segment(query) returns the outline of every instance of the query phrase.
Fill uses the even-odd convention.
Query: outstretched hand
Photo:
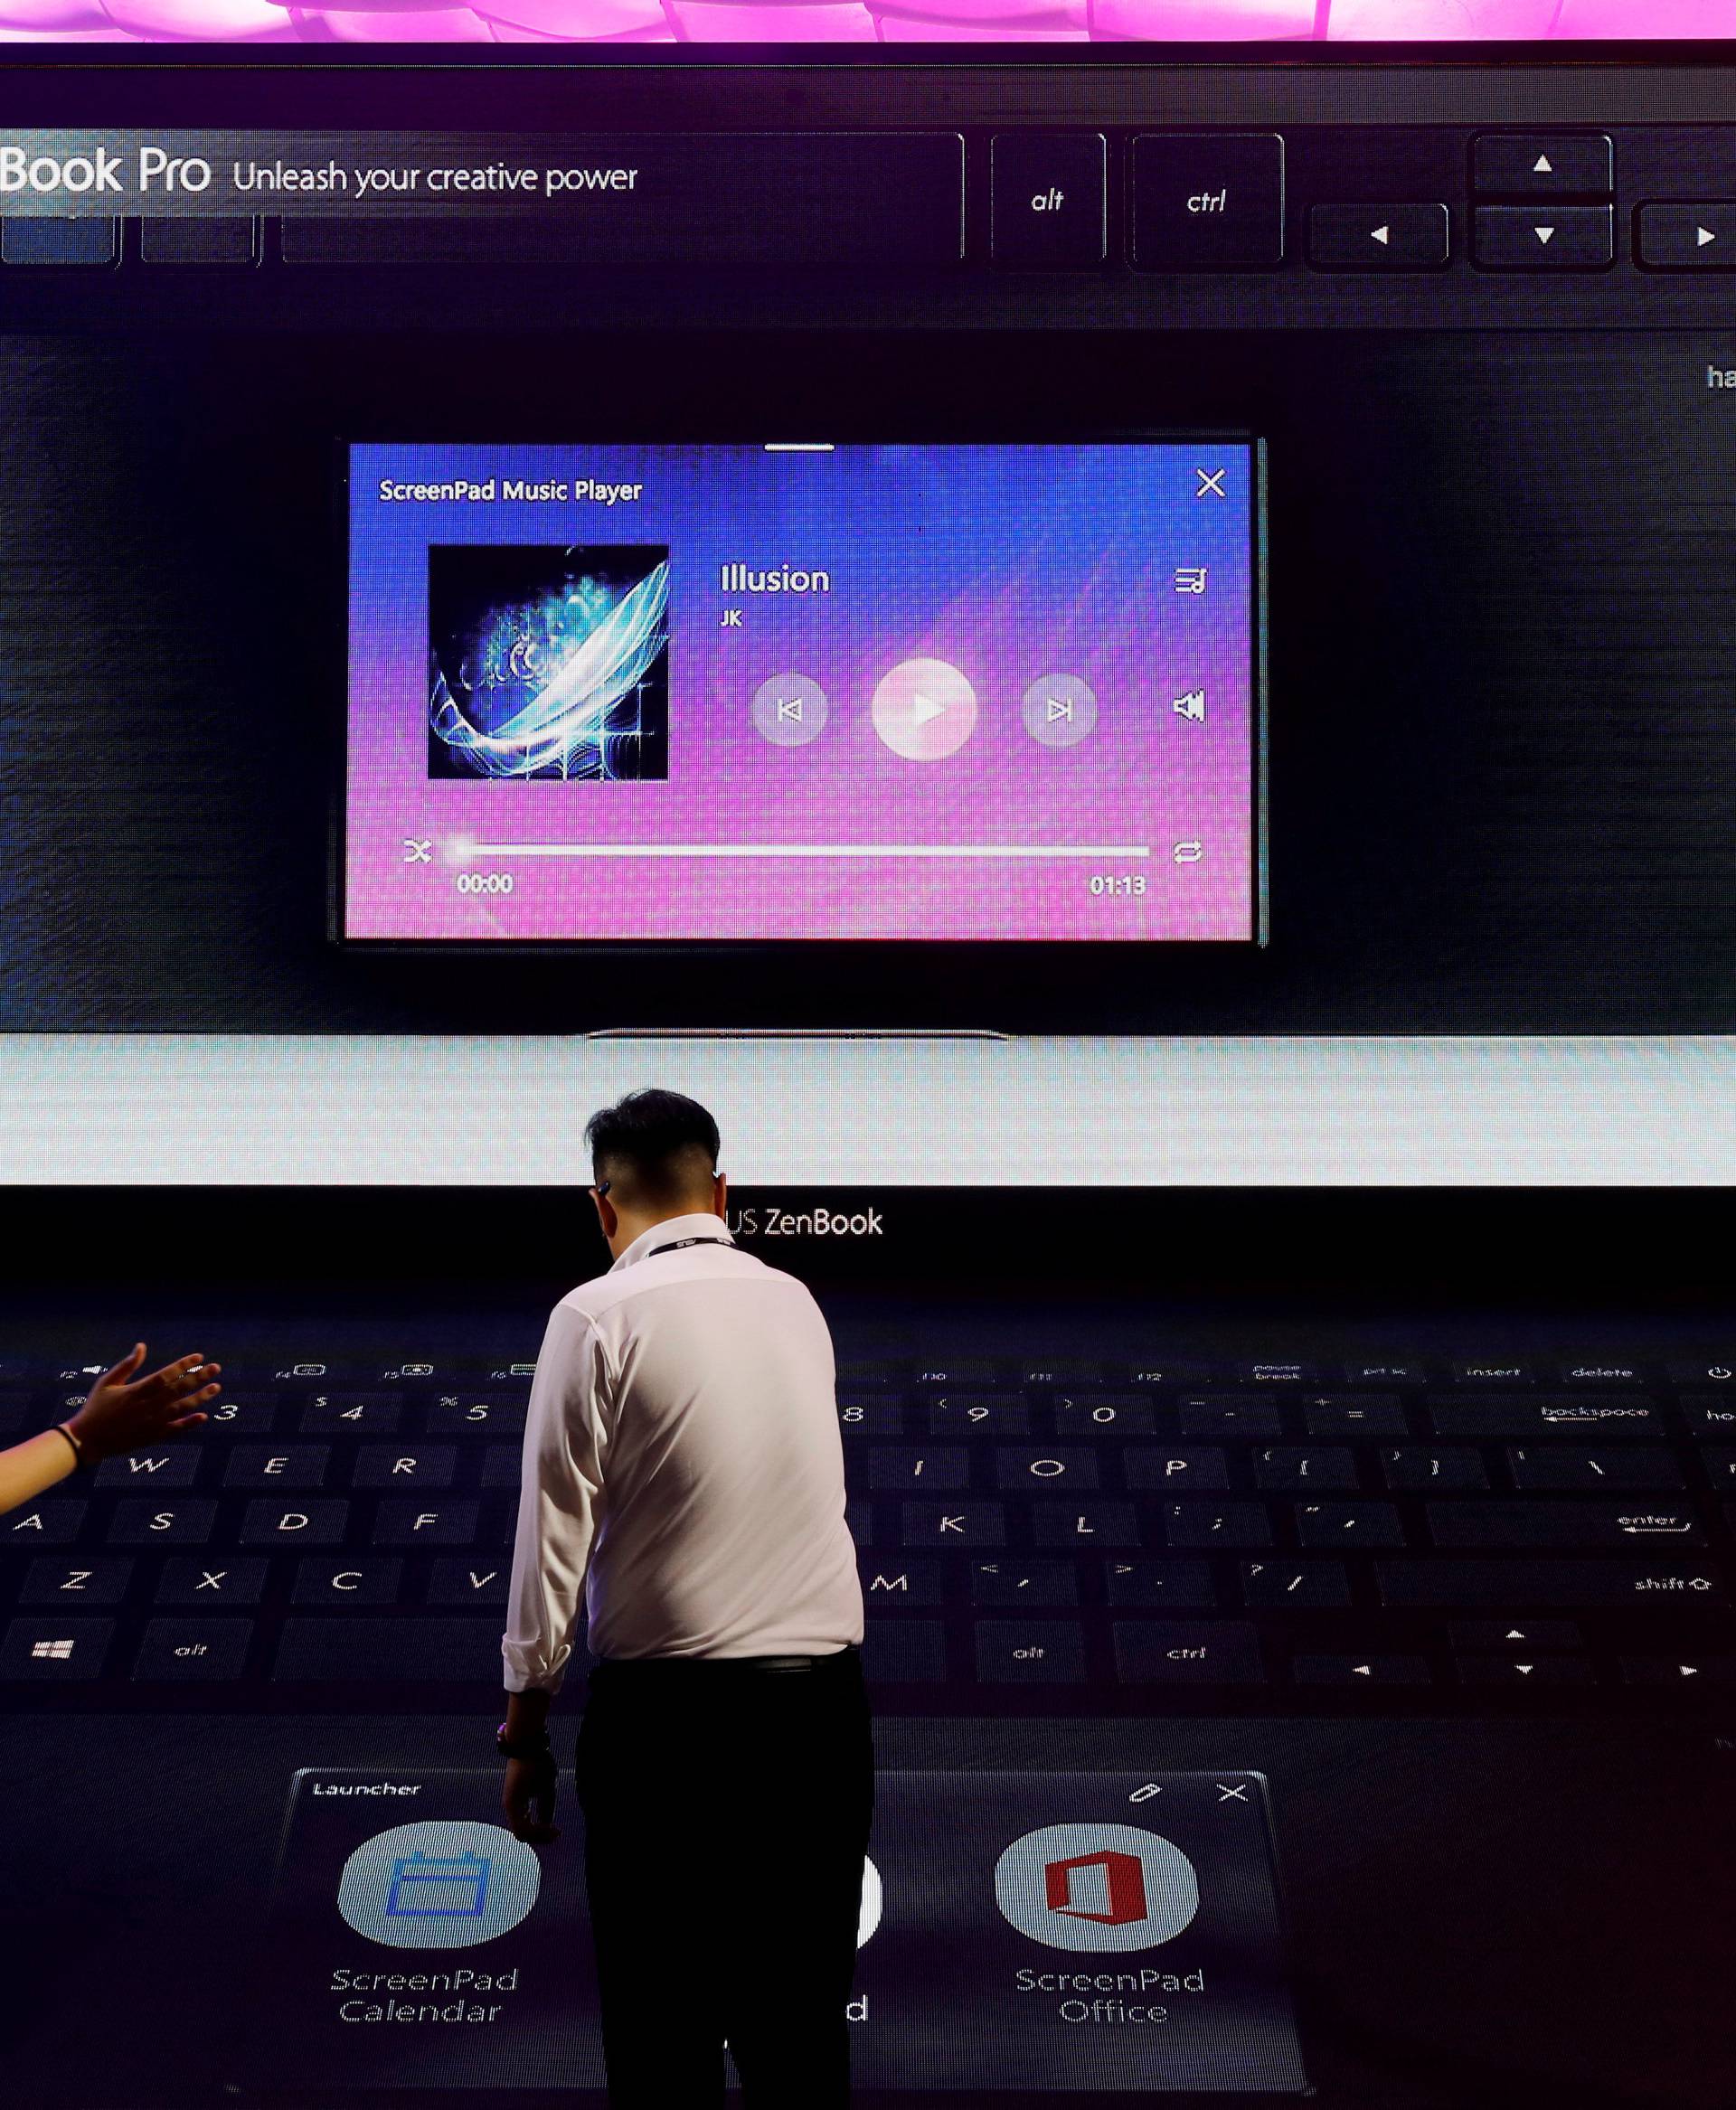
[[[200,1408],[222,1390],[214,1380],[222,1367],[196,1353],[184,1356],[142,1378],[136,1377],[147,1351],[141,1342],[99,1380],[69,1425],[87,1456],[95,1461],[184,1435],[209,1418]]]

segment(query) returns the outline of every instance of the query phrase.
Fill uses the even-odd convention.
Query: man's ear
[[[593,1187],[591,1193],[601,1229],[606,1241],[610,1240],[615,1237],[618,1229],[618,1214],[608,1197],[596,1192]]]
[[[727,1220],[728,1202],[728,1182],[726,1175],[720,1173],[714,1176],[712,1211],[719,1217]]]

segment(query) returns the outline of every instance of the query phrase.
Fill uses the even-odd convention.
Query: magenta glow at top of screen
[[[1736,0],[461,0],[451,4],[299,5],[279,0],[0,0],[0,42],[183,42],[346,43],[725,42],[1467,42],[1717,39],[1736,36]]]

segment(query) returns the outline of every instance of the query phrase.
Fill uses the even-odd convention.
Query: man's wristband
[[[549,1756],[551,1752],[551,1738],[546,1729],[540,1732],[540,1740],[529,1745],[509,1739],[506,1723],[503,1722],[496,1730],[496,1751],[503,1757],[516,1760],[533,1760]]]
[[[89,1461],[83,1444],[68,1423],[54,1425],[55,1430],[64,1437],[71,1450],[73,1455],[75,1471],[88,1469]]]

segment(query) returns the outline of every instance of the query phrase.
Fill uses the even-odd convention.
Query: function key
[[[1356,1360],[1343,1365],[1344,1381],[1351,1386],[1376,1389],[1404,1389],[1421,1385],[1427,1381],[1422,1365],[1416,1361],[1389,1360]]]
[[[1194,1361],[1160,1360],[1135,1364],[1128,1372],[1128,1383],[1142,1389],[1204,1386],[1212,1382],[1215,1374],[1208,1365]]]
[[[902,1376],[892,1363],[880,1360],[853,1360],[837,1364],[835,1380],[837,1391],[901,1389]]]
[[[999,1367],[991,1358],[958,1358],[924,1364],[915,1371],[914,1383],[925,1389],[970,1387],[991,1387],[999,1382]]]
[[[1099,1361],[1075,1359],[1049,1359],[1026,1362],[1021,1371],[1021,1383],[1024,1388],[1035,1389],[1089,1389],[1112,1382],[1104,1365]]]
[[[1476,263],[1482,268],[1542,273],[1608,268],[1614,261],[1613,209],[1609,206],[1481,206],[1474,213],[1474,252]]]
[[[1258,1385],[1312,1385],[1319,1382],[1318,1373],[1312,1364],[1301,1361],[1258,1361],[1240,1363],[1234,1366],[1233,1375],[1236,1384]]]
[[[1533,1382],[1533,1373],[1528,1362],[1509,1358],[1455,1360],[1448,1366],[1453,1383],[1464,1385],[1488,1385],[1507,1389]]]
[[[1365,272],[1401,272],[1439,268],[1448,262],[1448,212],[1445,203],[1414,203],[1392,205],[1326,203],[1312,206],[1308,218],[1308,261],[1317,269]]]
[[[1161,271],[1224,271],[1273,268],[1281,263],[1284,252],[1284,146],[1278,135],[1221,133],[1142,135],[1133,144],[1133,250],[1136,268]]]
[[[1017,133],[995,137],[991,148],[991,254],[996,263],[1027,267],[1092,268],[1103,262],[1107,250],[1106,146],[1102,134]]]
[[[490,1385],[511,1384],[528,1384],[534,1378],[536,1366],[533,1361],[507,1361],[486,1366],[483,1373],[484,1381]]]
[[[1671,1384],[1678,1389],[1694,1389],[1703,1388],[1736,1389],[1736,1354],[1727,1357],[1712,1356],[1702,1361],[1673,1361],[1666,1366],[1666,1374]]]
[[[1613,144],[1606,134],[1486,133],[1477,137],[1473,146],[1473,187],[1478,192],[1518,196],[1609,195],[1613,191]]]

